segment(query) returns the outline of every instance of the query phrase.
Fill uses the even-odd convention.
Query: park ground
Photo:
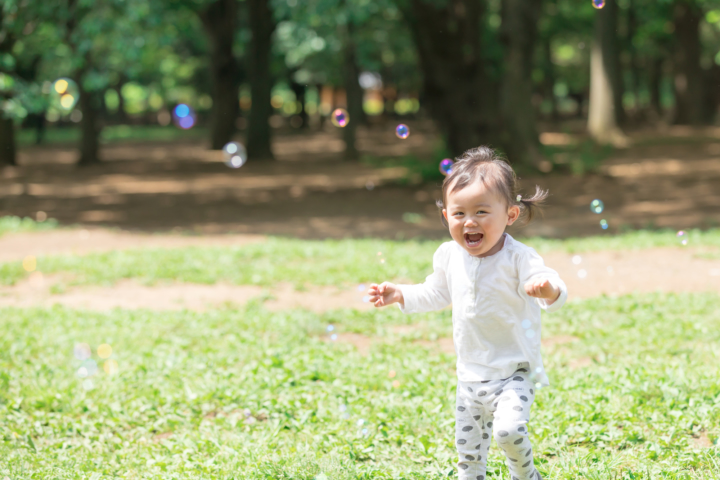
[[[333,132],[280,136],[276,144],[277,162],[227,169],[198,139],[109,141],[103,150],[107,164],[80,170],[72,165],[75,152],[64,142],[22,149],[19,167],[3,170],[0,187],[0,373],[0,474],[12,478],[80,478],[435,479],[453,477],[454,358],[449,310],[407,317],[394,308],[376,310],[362,300],[364,285],[380,280],[419,282],[431,271],[432,252],[448,237],[437,217],[438,179],[423,179],[417,162],[434,162],[435,137],[420,123],[406,142],[380,130],[361,131],[362,163],[342,162],[342,144]],[[521,175],[525,192],[537,184],[552,191],[544,218],[511,233],[536,248],[567,282],[571,299],[559,313],[543,316],[543,352],[553,385],[538,394],[531,427],[539,470],[551,479],[720,479],[720,376],[720,230],[720,129],[669,129],[661,133],[634,132],[632,148],[610,152],[594,151],[573,131],[542,134],[555,164],[550,174]],[[489,460],[489,478],[507,478],[496,447]],[[598,216],[588,206],[593,198],[603,199],[606,210]],[[53,221],[18,220],[9,216],[37,218],[42,211]],[[680,228],[688,232],[685,246],[674,235]],[[611,225],[606,231],[598,226],[602,217]],[[579,175],[600,160],[601,166]]]

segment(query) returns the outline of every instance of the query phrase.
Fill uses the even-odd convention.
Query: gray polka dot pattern
[[[527,424],[534,399],[534,386],[529,379],[528,369],[520,367],[512,376],[502,380],[490,380],[474,382],[458,382],[456,412],[456,446],[458,453],[458,471],[460,480],[486,480],[487,457],[493,437],[506,456],[506,464],[511,476],[502,475],[498,478],[511,478],[515,480],[542,480],[534,466]]]

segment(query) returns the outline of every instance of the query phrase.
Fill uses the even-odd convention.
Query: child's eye
[[[487,213],[486,211],[482,210],[481,210],[476,213],[483,214]]]
[[[463,215],[463,213],[461,212],[457,212],[452,215],[454,216]]]

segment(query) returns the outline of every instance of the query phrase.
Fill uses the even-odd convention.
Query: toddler
[[[529,221],[548,193],[537,187],[533,197],[523,199],[518,194],[517,178],[511,167],[486,146],[466,151],[457,161],[443,183],[441,207],[443,224],[447,226],[453,240],[442,244],[433,256],[433,272],[422,285],[396,285],[389,282],[370,285],[370,300],[377,307],[398,303],[404,313],[438,310],[452,304],[453,338],[457,356],[456,441],[460,479],[484,480],[491,433],[505,453],[512,480],[541,480],[541,476],[534,466],[527,426],[536,388],[549,385],[540,354],[541,309],[550,312],[558,310],[567,299],[566,286],[555,271],[545,266],[541,257],[531,248],[517,241],[505,232],[505,228],[525,216]]]

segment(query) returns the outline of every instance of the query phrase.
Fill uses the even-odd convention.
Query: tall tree
[[[347,107],[348,113],[352,121],[343,129],[343,136],[346,144],[345,155],[347,159],[356,159],[358,155],[356,144],[356,134],[358,125],[364,123],[363,100],[363,91],[358,80],[360,72],[358,66],[356,46],[356,40],[354,35],[355,29],[352,18],[348,18],[346,25],[342,34],[343,40],[343,76],[346,95]]]
[[[533,84],[532,80],[533,58],[536,44],[537,26],[542,8],[542,1],[512,0],[504,0],[501,5],[502,25],[501,23],[500,37],[504,47],[505,59],[503,83],[501,91],[501,105],[505,139],[504,144],[510,159],[514,162],[530,165],[537,165],[541,158],[536,121],[532,102]]]
[[[597,142],[614,144],[620,146],[627,144],[627,139],[619,126],[619,106],[621,101],[619,87],[619,68],[617,38],[617,13],[618,9],[616,0],[607,0],[604,8],[600,9],[596,12],[594,35],[591,48],[590,74],[590,98],[588,118],[588,130],[590,134]]]
[[[216,0],[200,11],[200,17],[211,43],[210,64],[212,83],[212,96],[213,102],[210,132],[211,149],[220,149],[231,140],[235,130],[235,122],[239,112],[239,106],[237,62],[233,54],[233,47],[237,24],[237,0]]]
[[[247,138],[247,152],[250,159],[265,160],[274,158],[271,147],[271,132],[269,121],[272,111],[270,102],[272,86],[272,79],[270,65],[271,41],[276,25],[268,0],[248,0],[249,18],[252,35],[249,52],[249,64],[251,99]]]
[[[698,125],[704,122],[704,97],[703,72],[700,62],[701,49],[700,36],[700,23],[702,19],[702,9],[692,0],[677,0],[673,7],[674,26],[676,41],[674,55],[674,76],[675,110],[673,121],[676,124],[685,124]]]
[[[489,143],[498,138],[496,124],[498,110],[496,85],[490,79],[483,60],[482,23],[485,2],[481,0],[459,0],[451,2],[429,2],[421,0],[409,0],[398,3],[412,33],[423,75],[423,87],[428,109],[446,139],[447,148],[454,155],[459,155],[466,149]]]

